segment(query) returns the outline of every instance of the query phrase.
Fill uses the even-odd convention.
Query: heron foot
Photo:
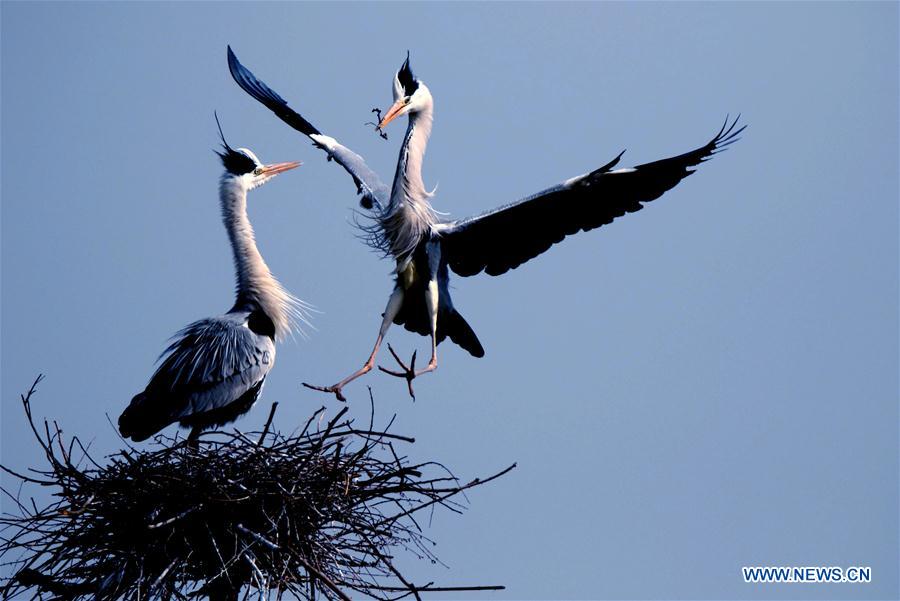
[[[373,350],[373,353],[364,365],[356,372],[332,386],[325,387],[314,385],[305,382],[301,383],[306,387],[315,390],[328,393],[333,393],[339,402],[348,402],[341,389],[346,385],[369,372],[374,367],[374,358],[375,354]]]
[[[379,365],[379,370],[393,376],[405,379],[407,382],[409,393],[412,399],[415,400],[415,393],[411,382],[418,376],[436,369],[436,360],[433,358],[426,368],[417,371],[415,368],[416,357],[417,351],[413,351],[410,362],[408,366],[397,354],[389,343],[388,349],[395,360],[403,370],[397,371],[391,370]]]
[[[342,393],[342,386],[336,385],[325,387],[315,385],[304,382],[303,381],[302,385],[310,389],[322,392],[335,394],[338,401],[343,402],[347,402],[346,397]]]

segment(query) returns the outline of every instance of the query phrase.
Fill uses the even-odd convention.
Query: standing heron
[[[145,390],[135,396],[118,420],[120,434],[135,441],[143,441],[173,422],[192,429],[187,440],[194,441],[203,430],[233,421],[250,409],[258,398],[266,377],[275,362],[276,343],[290,333],[295,320],[304,321],[304,304],[287,292],[273,276],[256,246],[253,229],[247,216],[247,192],[267,182],[278,174],[299,167],[299,161],[263,165],[249,149],[230,147],[222,135],[223,151],[218,153],[225,168],[219,184],[222,217],[231,244],[236,272],[236,302],[225,315],[195,321],[179,332],[161,357],[162,361]]]
[[[625,214],[640,210],[645,203],[656,199],[693,172],[695,167],[735,141],[744,128],[727,119],[721,129],[706,145],[684,154],[627,169],[614,169],[623,153],[598,169],[570,179],[531,196],[474,217],[442,223],[430,203],[432,193],[427,190],[421,176],[422,161],[433,123],[433,98],[427,86],[411,72],[408,56],[393,78],[393,104],[378,125],[379,131],[400,116],[408,115],[408,127],[401,147],[393,185],[389,189],[359,156],[322,133],[289,106],[287,102],[240,63],[229,46],[228,57],[230,72],[239,86],[292,127],[306,135],[351,175],[361,197],[361,206],[374,210],[372,224],[363,226],[369,245],[396,261],[396,279],[373,350],[363,367],[331,387],[306,386],[336,395],[342,401],[342,387],[371,370],[384,335],[392,323],[431,338],[431,358],[426,368],[415,370],[415,352],[409,367],[389,348],[404,371],[397,372],[378,367],[384,371],[407,380],[412,395],[412,379],[437,368],[437,345],[447,337],[477,358],[485,353],[475,333],[454,307],[450,297],[448,269],[463,277],[479,274],[500,275],[536,257],[567,236],[602,226]]]

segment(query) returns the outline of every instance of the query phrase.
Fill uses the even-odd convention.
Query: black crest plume
[[[409,62],[409,52],[408,50],[406,59],[398,72],[398,80],[403,87],[407,95],[411,95],[418,87],[418,81],[415,77],[411,69]]]
[[[221,158],[223,165],[228,172],[237,175],[241,175],[252,172],[256,167],[255,162],[248,156],[233,149],[226,141],[216,112],[214,114],[223,147],[223,152],[215,151],[217,155]]]

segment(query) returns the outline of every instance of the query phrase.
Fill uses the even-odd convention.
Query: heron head
[[[222,161],[225,171],[224,177],[231,177],[247,190],[251,190],[262,185],[280,173],[299,167],[301,162],[290,162],[278,163],[263,165],[251,150],[244,148],[233,149],[225,140],[216,114],[216,119],[223,146],[223,151],[216,151]]]
[[[223,152],[216,152],[220,156],[225,170],[225,176],[234,178],[242,184],[245,189],[251,190],[264,184],[280,173],[299,167],[300,162],[288,162],[269,164],[262,164],[253,152],[245,148],[234,149],[227,146]]]
[[[423,82],[414,76],[409,63],[409,52],[406,59],[395,75],[393,81],[393,93],[394,103],[381,121],[378,127],[382,128],[398,117],[407,114],[418,112],[432,105],[432,98],[430,92]]]

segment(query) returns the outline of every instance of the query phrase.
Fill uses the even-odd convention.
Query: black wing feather
[[[473,276],[483,271],[490,275],[500,275],[543,253],[566,236],[600,227],[628,213],[640,210],[643,204],[659,197],[693,172],[695,167],[734,142],[746,126],[736,128],[739,117],[731,122],[726,118],[725,124],[709,143],[688,153],[638,166],[633,169],[612,171],[622,154],[597,170],[548,189],[529,197],[478,216],[453,222],[440,230],[443,257],[454,272],[462,276]]]
[[[269,109],[277,116],[291,127],[308,136],[322,136],[325,135],[298,113],[289,107],[286,100],[260,80],[249,70],[240,63],[232,49],[228,46],[228,59],[229,69],[236,83],[246,92]],[[390,190],[381,180],[377,174],[368,167],[363,158],[331,138],[327,147],[318,141],[313,140],[315,146],[326,151],[330,160],[335,160],[350,174],[357,188],[357,192],[362,195],[361,204],[366,208],[380,207],[387,204]]]
[[[286,123],[295,129],[308,136],[321,134],[321,132],[299,114],[289,107],[287,101],[257,78],[239,62],[229,45],[227,49],[229,68],[232,76],[239,86],[258,101],[268,108]]]

